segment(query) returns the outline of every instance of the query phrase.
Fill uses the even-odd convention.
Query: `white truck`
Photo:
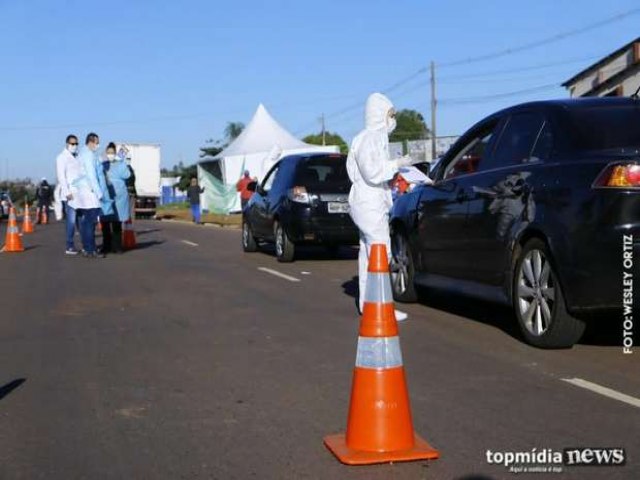
[[[135,211],[136,217],[153,217],[156,213],[156,207],[161,195],[161,152],[160,145],[156,144],[146,144],[122,142],[117,144],[117,150],[119,154],[124,154],[130,163],[135,175],[135,186],[136,192]]]

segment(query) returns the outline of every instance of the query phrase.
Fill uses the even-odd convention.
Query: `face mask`
[[[108,160],[108,161],[113,162],[115,159],[115,154],[107,154],[107,156],[106,156]]]
[[[396,119],[394,118],[388,118],[387,121],[387,131],[389,134],[393,132],[395,129],[397,125]]]
[[[73,154],[77,153],[78,147],[79,146],[75,145],[68,144],[67,147],[68,151],[72,154]]]

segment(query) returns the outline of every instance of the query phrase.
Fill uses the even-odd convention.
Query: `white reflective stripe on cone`
[[[378,369],[384,369],[398,367],[403,365],[401,350],[398,336],[390,337],[360,337],[358,339],[356,362],[356,367]]]
[[[391,287],[390,278],[388,273],[368,273],[367,276],[364,301],[372,303],[389,303],[393,302],[393,297]]]
[[[19,231],[17,227],[8,227],[8,231],[7,233],[11,234],[15,234],[19,233]]]

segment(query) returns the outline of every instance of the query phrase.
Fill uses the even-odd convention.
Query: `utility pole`
[[[436,106],[437,108],[436,92],[435,64],[432,60],[430,64],[431,80],[431,119],[432,153],[432,161],[435,161],[436,157]]]
[[[324,112],[321,117],[322,133],[322,145],[325,146],[326,144],[326,138],[325,121],[325,117]]]

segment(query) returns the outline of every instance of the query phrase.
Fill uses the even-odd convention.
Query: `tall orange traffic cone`
[[[23,252],[24,248],[20,236],[16,217],[15,208],[11,206],[6,237],[5,245],[3,251],[8,253],[13,252]]]
[[[33,233],[34,231],[34,226],[30,216],[30,211],[28,203],[25,203],[24,213],[23,220],[23,232],[24,234]]]
[[[346,434],[331,435],[324,438],[324,443],[341,462],[350,465],[358,465],[432,459],[439,458],[439,453],[414,432],[409,399],[399,340],[391,288],[386,248],[385,244],[374,244],[371,249],[364,306],[360,326],[356,362],[352,383],[351,397]]]
[[[130,250],[136,248],[136,240],[134,228],[131,219],[130,219],[123,223],[123,236],[122,245],[124,250]]]

